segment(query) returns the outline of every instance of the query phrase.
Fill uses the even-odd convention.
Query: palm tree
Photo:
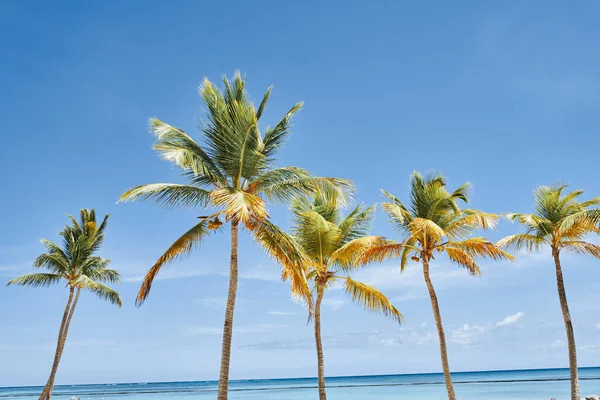
[[[496,243],[502,247],[511,248],[517,251],[524,249],[531,251],[538,250],[542,247],[549,246],[554,260],[559,299],[567,335],[570,371],[571,395],[571,400],[580,400],[576,348],[573,328],[568,306],[561,265],[560,256],[562,251],[592,256],[600,259],[600,247],[584,240],[591,233],[599,234],[600,209],[591,207],[600,205],[600,197],[585,201],[579,201],[578,197],[583,194],[583,190],[576,190],[563,195],[566,185],[561,186],[542,186],[534,190],[535,214],[521,214],[513,213],[507,214],[507,218],[520,224],[525,228],[525,233],[508,236]]]
[[[346,217],[342,217],[340,202],[325,200],[321,195],[312,200],[305,197],[294,200],[292,208],[294,219],[291,236],[271,225],[267,230],[266,224],[262,224],[255,232],[257,239],[272,256],[283,266],[285,279],[289,270],[299,269],[305,273],[311,289],[311,297],[306,297],[303,291],[293,286],[292,290],[293,294],[304,298],[310,305],[311,313],[314,317],[314,327],[317,355],[319,394],[320,400],[326,400],[324,373],[323,349],[321,337],[321,305],[326,289],[341,282],[345,291],[354,301],[368,310],[379,312],[401,323],[402,315],[380,291],[369,285],[353,280],[348,274],[371,260],[364,259],[359,263],[359,258],[363,251],[373,245],[384,243],[386,239],[376,236],[368,236],[367,232],[376,206],[364,208],[360,205],[353,209]],[[317,294],[313,305],[311,300]]]
[[[95,294],[99,297],[121,307],[122,303],[118,293],[102,283],[120,283],[118,271],[107,268],[111,261],[95,255],[102,243],[108,216],[107,214],[98,226],[94,210],[81,209],[79,223],[74,217],[70,216],[71,224],[66,226],[60,234],[63,240],[63,248],[49,240],[42,240],[42,244],[46,247],[47,252],[37,257],[33,264],[34,268],[46,268],[50,272],[28,274],[20,276],[8,282],[7,286],[13,284],[34,287],[47,287],[55,283],[64,282],[69,290],[68,299],[60,326],[54,360],[49,378],[38,400],[46,400],[51,398],[55,377],[64,348],[70,324],[82,290],[87,290]]]
[[[490,258],[496,260],[510,259],[514,258],[483,237],[469,237],[475,229],[494,228],[499,216],[472,209],[460,209],[458,201],[467,202],[469,182],[450,193],[446,188],[446,179],[437,173],[425,178],[415,170],[410,180],[410,204],[407,208],[399,199],[384,190],[383,193],[389,201],[382,204],[390,222],[401,235],[401,242],[377,244],[363,252],[362,258],[378,261],[393,258],[401,258],[401,271],[404,271],[410,260],[422,263],[424,279],[429,293],[439,338],[442,367],[449,400],[456,400],[449,367],[445,336],[437,297],[430,276],[430,263],[434,258],[435,252],[445,252],[449,259],[465,269],[472,275],[480,275],[480,269],[475,260],[477,257]]]
[[[237,71],[232,82],[223,78],[224,88],[222,92],[206,78],[199,90],[206,107],[206,116],[200,127],[204,143],[200,145],[182,130],[156,119],[150,119],[151,129],[157,137],[154,148],[164,158],[182,169],[187,184],[158,183],[134,187],[121,195],[121,201],[150,199],[167,206],[192,207],[200,209],[212,208],[212,214],[200,218],[199,222],[173,243],[148,271],[137,297],[137,305],[142,304],[149,294],[154,279],[164,265],[189,252],[203,240],[210,232],[220,230],[223,224],[221,218],[230,223],[231,235],[230,278],[223,332],[221,363],[217,400],[227,400],[231,343],[238,276],[238,236],[240,225],[251,231],[259,224],[268,218],[266,200],[287,202],[296,196],[321,190],[331,192],[349,189],[349,182],[340,179],[313,177],[306,170],[295,167],[274,167],[276,154],[290,134],[290,123],[292,116],[300,110],[302,103],[295,104],[275,126],[266,128],[265,135],[261,134],[258,124],[271,93],[271,87],[266,91],[257,110],[248,99],[245,90],[245,81]]]

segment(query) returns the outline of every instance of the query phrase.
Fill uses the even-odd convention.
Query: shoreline
[[[67,387],[81,387],[104,386],[113,387],[117,386],[150,385],[181,385],[186,384],[190,385],[199,384],[206,385],[217,384],[219,380],[196,380],[192,381],[168,381],[134,382],[87,383],[77,384],[57,384],[54,388]],[[497,374],[522,374],[538,372],[550,373],[555,372],[565,372],[568,376],[569,368],[543,368],[467,371],[452,372],[453,376],[470,374],[474,375]],[[328,381],[338,380],[390,378],[413,377],[431,377],[438,376],[443,378],[443,372],[431,372],[429,373],[385,374],[353,375],[340,375],[325,377]],[[455,380],[454,384],[474,384],[534,382],[540,382],[569,381],[569,376],[564,377],[549,377],[514,379],[464,380]],[[438,381],[418,382],[384,383],[373,384],[373,383],[337,385],[334,383],[328,384],[328,387],[348,388],[357,387],[400,386],[415,386],[444,384],[443,380]],[[230,380],[230,384],[257,384],[261,382],[305,381],[309,382],[316,381],[318,377],[301,377],[293,378],[269,378],[235,379]],[[248,391],[316,388],[316,386],[297,386],[268,388],[231,388],[232,391]],[[580,372],[597,369],[599,376],[589,377],[579,377],[581,381],[600,380],[600,366],[587,366],[578,368]],[[43,388],[43,385],[20,385],[16,386],[0,386],[0,390],[35,389]],[[177,392],[211,392],[217,389],[183,389]],[[134,393],[159,393],[162,391],[137,391]],[[110,392],[114,394],[132,393],[130,390],[122,393]],[[0,393],[0,398],[5,397]]]

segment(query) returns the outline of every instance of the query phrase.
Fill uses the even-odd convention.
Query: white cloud
[[[293,312],[279,311],[269,311],[266,313],[270,315],[281,316],[285,316],[293,315],[297,314]]]
[[[496,326],[499,327],[507,326],[516,324],[517,323],[524,317],[524,311],[523,313],[522,311],[515,314],[508,316],[503,320],[501,321],[496,323]]]
[[[464,345],[470,345],[475,344],[480,342],[482,334],[488,332],[490,326],[473,325],[465,324],[461,327],[453,330],[452,331],[451,341],[457,344]]]
[[[524,316],[524,312],[519,312],[508,316],[501,321],[494,323],[491,322],[484,325],[475,325],[465,324],[462,326],[451,331],[451,336],[450,341],[463,346],[468,346],[480,344],[487,341],[494,340],[514,340],[514,336],[499,335],[506,327],[520,327],[516,325]]]

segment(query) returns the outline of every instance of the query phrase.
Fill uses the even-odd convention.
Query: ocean
[[[540,369],[532,370],[465,372],[453,374],[457,396],[460,400],[538,400],[550,400],[553,396],[558,400],[570,398],[569,391],[568,369]],[[443,383],[443,374],[426,374],[361,376],[337,377],[326,378],[328,400],[392,400],[405,399],[410,400],[443,399],[445,395],[445,387]],[[54,388],[53,398],[68,400],[73,396],[86,400],[142,400],[206,400],[216,398],[217,381],[199,381],[193,382],[131,383],[74,385],[59,385]],[[238,380],[230,382],[230,399],[267,400],[293,400],[318,399],[316,378]],[[593,394],[600,394],[600,368],[580,368],[580,384],[582,396]],[[41,387],[0,387],[0,400],[6,399],[35,400],[41,391]]]

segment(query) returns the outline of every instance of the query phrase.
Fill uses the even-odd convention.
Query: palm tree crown
[[[595,245],[584,241],[587,235],[600,233],[600,229],[598,225],[600,221],[600,209],[592,207],[600,205],[600,197],[585,201],[580,201],[579,197],[583,194],[583,190],[576,190],[569,193],[563,194],[566,185],[560,186],[541,186],[534,191],[535,207],[535,213],[531,214],[510,213],[506,215],[509,220],[519,223],[526,229],[524,233],[509,236],[497,242],[501,246],[511,248],[517,251],[522,249],[533,250],[538,250],[540,246],[547,245],[559,252],[563,250],[579,254],[585,254],[600,258],[600,246]]]
[[[204,140],[200,145],[182,130],[156,119],[150,119],[150,126],[156,137],[154,148],[164,158],[181,168],[187,184],[160,183],[137,186],[122,194],[121,201],[150,199],[167,206],[211,208],[215,211],[204,218],[176,241],[158,260],[148,273],[137,298],[138,304],[144,301],[148,295],[154,278],[163,265],[192,250],[210,231],[219,229],[222,224],[220,217],[235,224],[241,224],[251,231],[268,216],[266,200],[286,202],[299,195],[321,190],[328,192],[349,189],[349,182],[341,179],[313,177],[308,171],[297,167],[274,167],[276,154],[289,135],[291,118],[300,110],[302,103],[295,104],[276,125],[266,128],[264,135],[259,130],[259,122],[271,93],[271,87],[266,91],[257,110],[248,99],[245,90],[245,81],[237,72],[232,83],[225,77],[223,93],[207,78],[199,89],[206,108],[205,120],[200,125]]]
[[[383,294],[373,287],[354,280],[348,274],[372,261],[361,257],[365,250],[376,244],[386,243],[384,237],[367,235],[375,209],[374,205],[366,208],[361,205],[356,206],[347,216],[342,216],[342,207],[339,200],[331,200],[324,196],[316,196],[314,200],[304,197],[296,199],[292,204],[293,220],[292,234],[288,236],[282,232],[261,241],[265,249],[284,266],[284,278],[288,277],[289,272],[299,267],[303,270],[313,293],[318,291],[320,287],[325,289],[338,283],[342,284],[345,291],[356,302],[371,311],[376,311],[401,322],[402,316]],[[296,295],[304,294],[293,288]],[[261,235],[261,229],[257,229],[257,235]]]
[[[365,253],[365,257],[374,257],[380,261],[390,258],[401,258],[401,270],[405,269],[411,259],[418,262],[425,257],[433,258],[434,252],[445,252],[450,260],[465,268],[471,275],[480,275],[480,269],[475,259],[481,257],[497,260],[512,259],[512,256],[503,251],[484,237],[469,238],[475,230],[495,228],[499,216],[473,209],[460,209],[458,201],[467,203],[470,184],[466,183],[452,192],[447,191],[445,178],[437,173],[426,178],[414,171],[410,185],[410,202],[408,208],[395,196],[385,191],[381,191],[389,201],[382,205],[391,223],[401,235],[399,243],[388,243],[381,246],[374,246]]]
[[[119,306],[123,305],[117,292],[103,283],[120,283],[119,272],[108,268],[110,261],[95,255],[102,243],[108,216],[107,214],[98,226],[96,219],[95,210],[82,209],[79,222],[70,215],[71,225],[64,228],[60,233],[63,239],[63,248],[50,240],[41,240],[47,252],[37,257],[33,264],[34,268],[46,268],[50,272],[28,274],[20,276],[9,281],[6,285],[18,285],[36,287],[45,287],[64,281],[69,288],[89,291],[101,298]]]

